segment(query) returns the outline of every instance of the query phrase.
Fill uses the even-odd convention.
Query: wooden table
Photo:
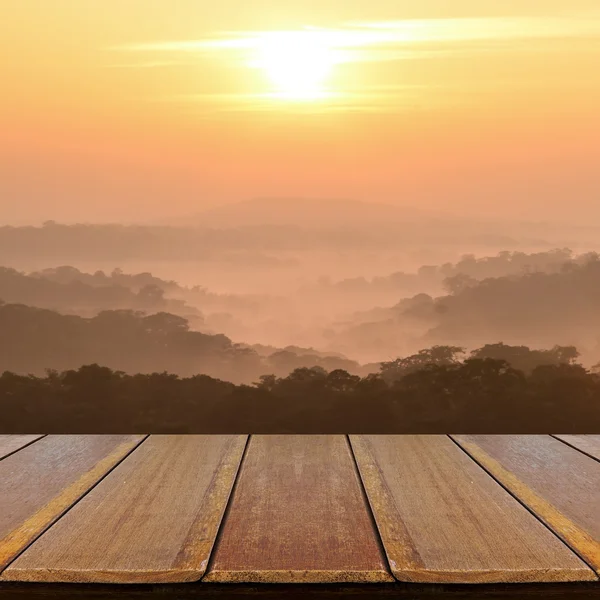
[[[530,436],[252,435],[50,435],[4,436],[0,436],[0,598],[217,597],[350,597],[361,595],[388,597],[510,598],[533,596],[552,598],[600,597],[600,436]]]

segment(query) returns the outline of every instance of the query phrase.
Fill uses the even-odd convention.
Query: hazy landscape
[[[232,394],[243,407],[222,400],[214,414],[222,425],[237,412],[250,429],[267,416],[269,403],[292,410],[270,424],[289,431],[292,419],[343,428],[344,401],[348,403],[347,428],[374,417],[373,427],[413,419],[449,430],[449,423],[510,423],[517,403],[558,423],[576,406],[580,424],[599,419],[600,359],[600,252],[598,61],[600,18],[596,0],[492,3],[458,0],[450,8],[437,0],[411,4],[380,0],[365,4],[332,0],[288,6],[274,0],[251,3],[181,0],[175,12],[162,2],[139,0],[83,3],[10,0],[0,27],[0,66],[9,81],[0,98],[0,401],[13,414],[44,414],[50,398],[83,423],[110,399],[69,391],[81,381],[111,382],[133,417],[167,409],[157,399],[164,383],[173,397],[202,398]],[[129,384],[157,386],[142,409]],[[478,422],[486,393],[491,404]]]
[[[590,249],[595,229],[471,221],[413,213],[405,221],[389,206],[375,223],[369,204],[322,200],[324,218],[295,224],[276,221],[275,201],[270,202],[270,223],[242,226],[209,225],[210,212],[202,225],[43,224],[38,226],[0,228],[0,246],[6,264],[0,270],[0,368],[7,426],[16,428],[24,413],[46,427],[74,427],[99,431],[119,412],[119,429],[155,427],[164,432],[189,427],[180,415],[201,412],[203,419],[190,421],[195,428],[270,431],[428,430],[463,425],[473,430],[534,428],[553,423],[560,412],[566,428],[595,426],[600,385],[600,257]],[[255,206],[258,215],[266,201],[244,202],[239,211]],[[329,210],[340,214],[339,224],[326,218]],[[473,414],[473,405],[487,409]]]
[[[265,372],[284,376],[297,367],[323,366],[329,370],[341,367],[359,376],[378,371],[379,364],[435,345],[456,345],[469,350],[494,343],[550,349],[555,345],[577,347],[582,364],[589,368],[600,361],[600,259],[591,249],[596,229],[537,224],[483,222],[411,212],[403,220],[403,212],[390,206],[322,199],[313,224],[300,216],[312,202],[260,200],[221,211],[208,211],[202,225],[43,224],[37,227],[0,227],[0,255],[4,257],[0,281],[5,340],[14,338],[0,368],[41,375],[46,368],[78,368],[77,361],[98,362],[127,372],[165,370],[185,375],[201,372],[239,383],[249,383]],[[164,359],[151,360],[149,347],[128,351],[126,342],[140,326],[151,332],[163,329],[184,332],[190,345]],[[22,334],[34,319],[56,329],[56,334],[46,336],[47,356],[37,359],[44,346],[34,337],[28,341]],[[222,359],[213,360],[216,348],[234,358],[230,369]],[[86,337],[86,355],[69,336]],[[237,217],[254,223],[243,226],[232,217]],[[233,222],[228,228],[222,222],[230,214]],[[262,210],[265,224],[257,223]]]
[[[471,600],[600,598],[600,0],[217,0],[0,0],[0,600],[98,600],[380,598]]]

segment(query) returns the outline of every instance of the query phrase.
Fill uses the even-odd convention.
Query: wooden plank
[[[556,435],[555,437],[580,451],[597,460],[600,460],[600,435]]]
[[[148,583],[197,581],[204,573],[243,453],[247,435],[152,435],[67,514],[17,559],[4,573],[3,578],[12,581]]]
[[[50,435],[0,461],[0,480],[2,487],[0,498],[0,571],[78,500],[112,468],[140,443],[144,436],[134,435]]]
[[[280,584],[243,584],[227,583],[193,584],[187,583],[154,585],[148,584],[103,584],[0,582],[0,599],[8,600],[217,600],[357,600],[361,599],[416,600],[600,600],[600,585],[596,582],[526,583],[474,585],[469,584],[369,583],[303,584],[296,583]]]
[[[351,440],[357,462],[393,574],[398,580],[407,582],[472,583],[576,581],[597,579],[592,570],[445,435],[352,435]]]
[[[0,435],[0,460],[14,453],[24,447],[45,436],[41,434],[35,435]]]
[[[596,570],[600,572],[600,512],[599,508],[600,474],[600,463],[549,435],[463,435],[454,436],[457,442],[478,462],[528,507],[589,564]]]
[[[251,438],[234,493],[213,556],[213,561],[203,581],[222,582],[322,583],[331,582],[372,582],[393,581],[386,567],[346,437],[342,435],[258,435]]]

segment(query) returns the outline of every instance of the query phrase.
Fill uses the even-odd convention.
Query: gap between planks
[[[400,581],[426,583],[473,583],[583,581],[597,579],[593,571],[543,524],[533,516],[466,453],[459,448],[446,436],[360,436],[352,435],[350,439],[393,574]]]
[[[42,442],[34,446],[30,445],[18,453],[13,454],[11,459],[0,463],[0,468],[7,470],[12,467],[6,475],[16,477],[15,485],[20,486],[27,495],[23,498],[12,498],[14,504],[5,507],[8,521],[4,522],[4,536],[0,541],[0,580],[4,571],[18,557],[57,522],[82,498],[113,469],[130,455],[148,436],[120,436],[108,436],[115,439],[113,445],[98,448],[102,456],[100,460],[89,461],[84,455],[77,457],[83,461],[80,465],[83,469],[69,472],[64,469],[61,473],[59,464],[53,465],[52,458],[56,461],[61,458],[60,446],[80,442],[87,436],[45,436]],[[49,468],[59,469],[59,473],[63,476],[64,487],[58,487],[44,498],[40,489],[32,488],[33,483],[27,479],[27,472],[18,462],[32,452],[43,450],[47,451],[47,464],[36,477],[36,482],[45,475],[50,486],[55,483],[55,478],[46,474]],[[14,521],[14,516],[18,509],[15,504],[21,509],[20,520]],[[4,494],[4,502],[10,502],[10,494]],[[34,454],[29,464],[35,467]],[[97,440],[104,436],[93,436]],[[0,528],[3,525],[0,516]]]
[[[247,440],[246,435],[153,435],[129,459],[118,466],[48,532],[28,548],[4,573],[3,579],[11,581],[71,582],[80,583],[173,583],[198,581],[204,574]]]
[[[26,448],[45,437],[46,437],[46,434],[41,434],[23,435],[17,434],[19,435],[0,435],[0,461],[5,459],[19,451]],[[24,441],[23,438],[29,438]],[[21,438],[20,440],[15,438]]]
[[[600,486],[600,466],[594,458],[550,435],[452,435],[452,439],[459,446],[491,476],[578,556],[597,573],[600,573],[600,549],[598,511],[590,507],[591,513],[586,510],[586,503],[592,506],[596,503]],[[556,471],[548,472],[551,466],[555,469],[562,469],[563,480],[568,481],[569,485],[555,485]]]
[[[248,442],[247,451],[229,507],[204,581],[219,583],[293,583],[392,582],[376,531],[371,520],[368,504],[362,494],[360,479],[345,434],[330,435],[253,435]]]
[[[592,435],[588,434],[584,435],[563,434],[551,434],[553,438],[557,439],[568,446],[597,461],[600,462],[600,435]],[[592,439],[590,444],[590,438]]]

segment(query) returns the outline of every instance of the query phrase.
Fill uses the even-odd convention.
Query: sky
[[[307,0],[283,2],[276,0],[3,0],[0,26],[0,224],[38,223],[51,219],[64,222],[149,221],[201,212],[207,208],[257,197],[350,198],[455,214],[580,222],[600,217],[600,5],[597,0],[428,0]]]

